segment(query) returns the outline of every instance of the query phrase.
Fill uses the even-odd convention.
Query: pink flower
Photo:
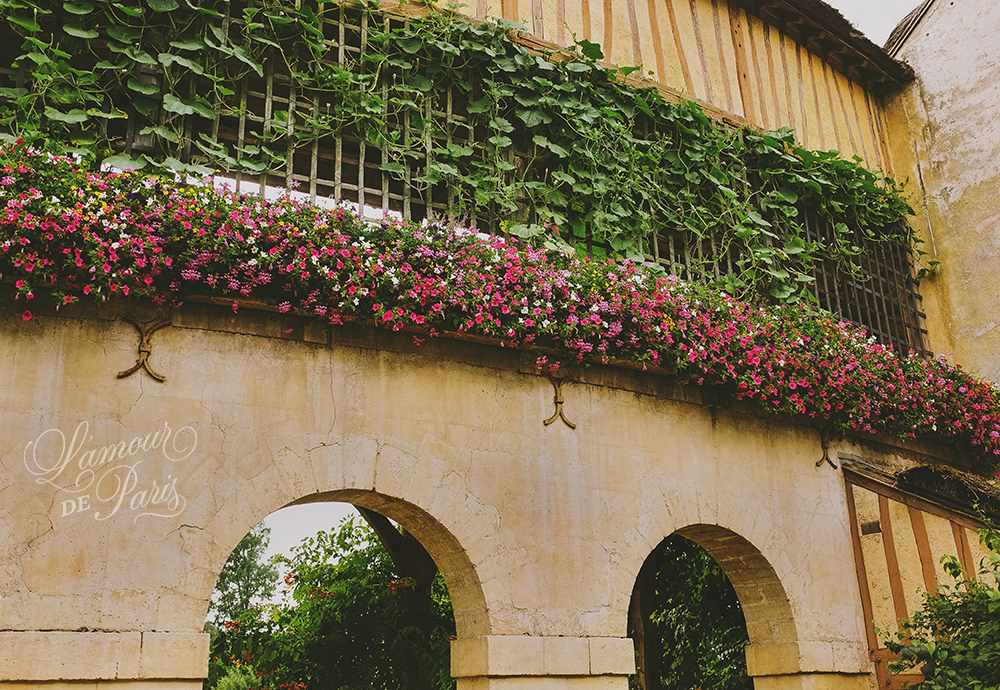
[[[22,318],[24,321],[28,321],[32,320],[33,316],[31,312],[27,310],[22,313]]]

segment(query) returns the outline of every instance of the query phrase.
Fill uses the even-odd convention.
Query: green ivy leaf
[[[507,120],[500,117],[489,120],[489,127],[494,130],[499,132],[508,133],[514,131],[513,125]]]
[[[163,95],[163,106],[164,110],[181,115],[187,115],[196,114],[207,119],[214,119],[215,113],[209,104],[200,99],[181,99],[172,94],[168,93]]]
[[[198,51],[207,49],[207,46],[203,40],[199,38],[195,38],[182,41],[171,41],[169,45],[180,50],[191,51]]]
[[[46,106],[44,113],[47,118],[55,121],[73,124],[84,122],[90,118],[85,111],[81,109],[72,109],[67,113],[63,113],[55,109],[50,106]]]
[[[410,75],[406,78],[407,84],[420,91],[425,93],[433,89],[433,82],[425,77],[418,75]]]
[[[41,53],[35,52],[30,52],[25,56],[27,57],[38,66],[41,66],[52,63],[52,60],[46,55]]]
[[[159,61],[164,67],[168,67],[174,64],[180,65],[195,74],[200,75],[204,75],[204,69],[201,63],[177,55],[166,53],[161,53],[157,56]]]
[[[517,237],[527,239],[535,237],[541,234],[545,231],[543,226],[536,224],[513,224],[507,227],[507,232]]]
[[[418,36],[413,38],[410,38],[399,41],[397,44],[403,51],[409,54],[414,54],[420,51],[423,47],[423,42]]]
[[[83,16],[83,15],[87,15],[94,11],[95,8],[92,2],[85,0],[72,1],[64,2],[63,7],[65,11],[71,14]]]
[[[113,3],[113,5],[116,9],[129,16],[134,17],[142,17],[145,11],[140,5],[125,5],[121,3]]]
[[[98,69],[107,70],[105,69],[118,70],[123,69],[127,67],[127,63],[123,61],[124,62],[118,63],[114,63],[106,60],[102,60],[94,65],[94,69]]]
[[[63,26],[63,31],[68,35],[84,39],[90,39],[97,38],[99,35],[98,31],[85,29],[76,24],[67,24]]]
[[[532,138],[532,142],[547,149],[558,156],[564,158],[570,158],[570,152],[564,148],[550,141],[545,137],[541,135],[536,135]]]
[[[42,29],[34,19],[12,15],[7,17],[8,21],[18,25],[29,31],[34,32],[40,31]]]
[[[163,13],[164,12],[171,12],[179,8],[179,3],[175,0],[146,0],[152,10]]]
[[[160,87],[154,83],[140,83],[135,77],[131,77],[127,80],[126,87],[132,90],[145,95],[153,95],[159,93]]]
[[[598,61],[604,59],[604,54],[599,44],[593,43],[586,39],[582,39],[577,41],[576,45],[580,48],[580,52],[589,60]]]
[[[172,130],[163,126],[148,126],[140,130],[139,134],[143,135],[152,133],[168,141],[175,143],[179,142],[179,136]]]
[[[476,114],[490,111],[493,106],[493,102],[488,98],[484,98],[473,101],[468,104],[467,111],[471,114]]]
[[[111,108],[108,112],[95,108],[90,108],[86,111],[89,116],[105,119],[127,119],[129,114],[117,108]]]
[[[255,60],[245,48],[240,46],[233,49],[233,55],[256,72],[259,77],[263,77],[263,66]]]
[[[118,25],[114,26],[110,26],[107,30],[108,35],[112,38],[122,43],[127,44],[132,43],[141,39],[142,35],[141,31],[124,26]]]
[[[142,115],[146,117],[150,117],[155,112],[159,105],[158,101],[147,98],[138,98],[132,102],[133,108]]]
[[[547,124],[552,122],[552,117],[547,113],[541,110],[520,108],[516,108],[515,113],[520,120],[529,128],[537,127],[542,124]]]
[[[150,55],[136,46],[124,46],[113,42],[109,42],[109,48],[114,51],[119,52],[135,62],[151,65],[157,65],[156,60]]]

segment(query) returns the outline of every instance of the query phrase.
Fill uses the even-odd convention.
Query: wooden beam
[[[880,495],[878,499],[884,551],[886,559],[891,594],[895,613],[900,631],[902,631],[901,622],[909,616],[909,611],[906,605],[905,594],[902,586],[901,575],[895,545],[888,498]]]

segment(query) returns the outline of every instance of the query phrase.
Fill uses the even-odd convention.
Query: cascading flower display
[[[751,401],[770,412],[807,416],[833,431],[853,430],[902,438],[935,436],[974,454],[989,471],[1000,454],[1000,394],[992,384],[942,360],[900,356],[869,338],[861,328],[802,307],[753,304],[657,273],[638,262],[569,257],[556,251],[532,248],[442,222],[418,224],[387,218],[371,223],[345,207],[326,209],[284,197],[272,201],[131,173],[101,173],[79,170],[73,160],[14,146],[0,150],[0,275],[13,284],[14,310],[21,319],[31,320],[35,292],[45,289],[61,304],[120,296],[178,306],[192,296],[232,298],[234,310],[245,300],[264,301],[279,310],[315,316],[332,324],[353,322],[435,336],[444,332],[490,338],[505,346],[534,349],[539,368],[555,369],[561,363],[628,363],[672,371],[684,382],[712,386],[735,399]]]

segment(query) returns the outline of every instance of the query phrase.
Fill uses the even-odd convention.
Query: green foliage
[[[258,687],[259,683],[254,672],[248,666],[233,666],[228,668],[225,675],[219,679],[217,684],[213,686],[219,690],[252,690]]]
[[[291,558],[278,557],[277,562],[291,569],[285,579],[286,603],[265,607],[265,617],[245,616],[229,627],[213,650],[213,655],[228,663],[240,662],[252,665],[258,674],[260,686],[293,688],[303,684],[314,690],[325,688],[364,689],[454,688],[449,666],[449,637],[455,635],[454,620],[446,587],[438,574],[432,588],[432,621],[420,620],[421,603],[411,582],[398,576],[388,555],[372,531],[349,518],[333,532],[321,532],[296,547]],[[430,639],[425,639],[424,631],[430,629]]]
[[[660,687],[676,690],[750,690],[753,686],[747,674],[744,649],[749,642],[746,625],[741,606],[732,585],[720,566],[705,550],[690,540],[674,535],[664,540],[651,555],[656,572],[653,609],[651,617],[662,654],[659,686],[647,684],[647,688]]]
[[[229,557],[218,578],[210,609],[210,617],[216,627],[221,627],[227,622],[241,619],[245,612],[252,611],[254,601],[261,602],[269,600],[274,593],[278,575],[277,568],[273,565],[260,561],[268,546],[270,529],[261,523],[248,533],[239,543]]]
[[[248,7],[222,2],[189,3],[185,0],[0,0],[9,26],[24,37],[19,63],[30,75],[24,88],[0,89],[13,105],[0,108],[0,127],[43,148],[134,168],[157,166],[194,173],[210,173],[214,167],[252,172],[279,171],[286,165],[285,151],[349,131],[383,148],[383,169],[420,189],[448,190],[458,211],[507,219],[508,233],[554,246],[588,235],[608,244],[615,253],[628,256],[648,250],[646,239],[654,229],[679,232],[692,255],[712,267],[731,252],[738,258],[733,271],[719,275],[716,283],[731,292],[763,294],[787,303],[809,298],[810,269],[819,261],[832,260],[853,274],[862,239],[913,241],[902,220],[910,211],[895,182],[830,152],[812,152],[796,144],[790,130],[762,133],[718,126],[696,104],[666,102],[656,89],[627,87],[623,81],[637,68],[606,68],[599,45],[583,40],[558,55],[538,55],[511,39],[512,22],[476,24],[441,11],[403,21],[368,5],[350,10],[366,26],[368,54],[340,59],[323,36],[323,18],[340,9],[337,2],[306,2],[293,6],[270,0]],[[228,146],[206,134],[216,113],[240,114],[246,106],[235,91],[242,76],[258,77],[278,63],[296,87],[314,95],[317,108],[273,112],[255,140]],[[140,131],[152,144],[137,158],[112,153],[114,143],[109,120],[127,117],[145,126]],[[807,211],[835,222],[837,230],[829,239],[807,238],[800,222]],[[445,110],[449,90],[468,117],[447,122],[429,113]],[[191,164],[193,154],[209,165]]]
[[[889,667],[894,673],[905,672],[912,668],[924,674],[926,680],[918,686],[923,690],[994,690],[1000,686],[1000,593],[1000,535],[993,524],[980,531],[980,542],[991,551],[980,564],[979,581],[966,579],[958,560],[952,556],[942,558],[943,565],[956,582],[955,586],[939,586],[938,592],[925,594],[923,606],[901,625],[902,631],[886,640],[886,646],[900,657],[900,661]]]

